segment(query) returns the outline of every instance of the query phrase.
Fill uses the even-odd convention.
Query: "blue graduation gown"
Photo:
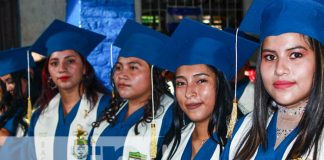
[[[267,137],[268,142],[267,146],[265,150],[263,150],[261,145],[259,146],[255,159],[270,160],[278,159],[278,160],[283,158],[285,152],[289,145],[291,144],[298,134],[298,130],[296,127],[279,145],[275,150],[274,148],[276,140],[276,134],[277,116],[277,112],[275,112],[267,128]],[[232,142],[231,138],[226,145],[224,152],[222,154],[221,159],[225,160],[229,159],[230,146]],[[241,118],[236,124],[235,129],[234,127],[233,137],[237,135],[236,134],[239,128],[240,128],[246,117]],[[240,137],[241,139],[244,137]]]
[[[124,119],[128,109],[128,103],[126,106],[122,108],[116,117],[116,121],[114,125],[110,125],[104,129],[104,130],[100,135],[95,146],[88,147],[90,148],[95,147],[95,154],[103,159],[109,159],[113,160],[118,159],[122,157],[124,153],[123,152],[126,138],[131,131],[130,130],[142,117],[144,114],[144,107],[142,107],[137,110],[131,115],[126,119]],[[162,126],[160,132],[158,142],[158,152],[162,147],[165,134],[167,133],[171,126],[173,118],[172,107],[170,107],[164,111],[165,113],[163,120]],[[90,132],[89,141],[93,135],[94,129]],[[147,128],[151,128],[149,124],[146,124]],[[140,130],[138,132],[144,132],[146,131]],[[89,157],[92,155],[89,155],[88,159],[92,159]],[[143,124],[138,124],[141,125]]]
[[[216,141],[216,142],[211,138],[208,139],[199,150],[197,154],[195,155],[194,160],[204,160],[211,159],[213,155],[216,150],[217,144],[218,146],[219,141],[218,137],[216,133],[215,133],[211,136],[213,136]],[[192,138],[191,136],[182,155],[181,159],[184,160],[190,160],[192,155]]]

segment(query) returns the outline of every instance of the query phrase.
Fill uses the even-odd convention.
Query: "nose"
[[[128,73],[126,69],[122,69],[114,73],[118,79],[127,79],[128,77]]]
[[[283,76],[281,75],[287,74],[289,73],[289,69],[288,64],[289,66],[288,62],[289,63],[287,60],[283,59],[278,59],[276,64],[275,73],[277,76]]]
[[[67,69],[67,64],[63,62],[59,63],[58,71],[61,73],[66,71]]]
[[[188,99],[189,99],[195,96],[197,95],[195,94],[197,94],[195,85],[191,84],[188,84],[186,88],[185,96],[187,100]]]

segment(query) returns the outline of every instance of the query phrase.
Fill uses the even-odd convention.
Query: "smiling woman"
[[[234,53],[231,47],[231,42],[235,43],[235,36],[226,32],[212,28],[206,25],[188,19],[184,19],[173,34],[167,44],[164,45],[160,52],[168,54],[166,56],[161,54],[159,65],[164,66],[169,70],[175,72],[175,92],[177,103],[174,112],[174,119],[172,128],[167,135],[165,143],[167,147],[162,156],[162,159],[219,159],[222,149],[226,142],[227,124],[227,119],[230,118],[232,107],[232,94],[229,85],[228,79],[232,79],[234,75]],[[240,58],[239,67],[242,67],[244,63],[257,47],[257,43],[239,37],[240,44]]]

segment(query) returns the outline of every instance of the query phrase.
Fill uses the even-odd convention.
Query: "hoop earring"
[[[57,86],[53,81],[49,75],[48,80],[48,89],[49,87],[52,91],[53,90],[57,88]]]

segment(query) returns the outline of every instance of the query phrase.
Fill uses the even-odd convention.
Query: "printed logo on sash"
[[[84,128],[79,124],[78,123],[77,129],[76,133],[75,131],[76,138],[74,142],[73,151],[73,155],[78,159],[86,159],[88,154],[88,149],[87,140],[84,138],[88,133],[82,129]]]
[[[146,160],[147,156],[143,154],[142,154],[139,152],[129,152],[129,158],[127,159],[132,160]]]

